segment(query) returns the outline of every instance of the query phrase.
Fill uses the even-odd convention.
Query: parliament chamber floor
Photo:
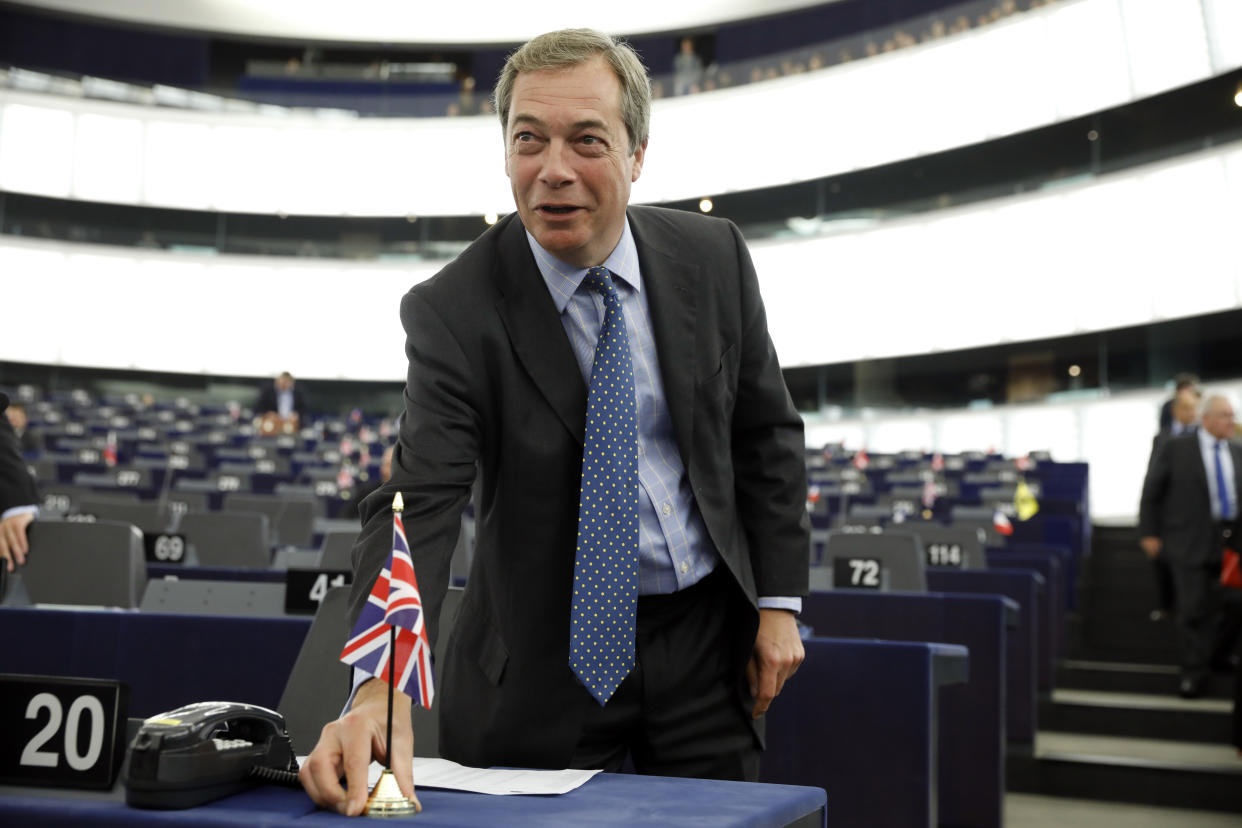
[[[1087,508],[1087,466],[1038,456],[873,454],[828,445],[806,451],[813,590],[802,612],[808,659],[771,711],[761,782],[824,788],[830,825],[1091,826],[1233,826],[1242,810],[1242,758],[1230,743],[1232,676],[1216,676],[1202,699],[1178,699],[1173,622],[1151,619],[1156,590],[1133,528],[1092,526]],[[97,399],[81,391],[43,396],[27,391],[24,401],[38,444],[25,455],[43,496],[29,563],[4,585],[0,632],[12,646],[4,672],[117,679],[129,683],[129,717],[146,717],[189,701],[216,698],[258,703],[284,712],[295,747],[307,744],[344,701],[346,668],[337,661],[344,622],[313,615],[350,576],[349,552],[358,520],[342,516],[356,496],[379,481],[381,455],[395,437],[393,423],[360,415],[317,419],[286,433],[264,434],[244,407],[123,396]],[[299,699],[289,675],[308,669],[340,672],[339,692]],[[474,540],[469,508],[452,568],[456,585],[464,587]],[[419,739],[420,750],[434,754],[435,736]],[[238,653],[235,640],[265,643]]]

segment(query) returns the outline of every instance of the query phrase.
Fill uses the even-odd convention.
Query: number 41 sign
[[[26,785],[109,789],[113,784],[124,754],[128,688],[124,683],[112,680],[20,675],[0,675],[0,763],[0,781]]]

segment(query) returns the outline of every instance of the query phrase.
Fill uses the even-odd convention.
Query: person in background
[[[283,420],[288,420],[292,415],[296,415],[300,424],[305,422],[307,411],[306,401],[302,389],[298,386],[290,373],[286,371],[281,373],[272,383],[261,390],[255,406],[255,414],[260,417],[274,412]]]
[[[1139,522],[1140,546],[1150,558],[1166,554],[1173,574],[1181,667],[1179,694],[1189,699],[1202,695],[1213,669],[1231,669],[1239,627],[1238,614],[1225,611],[1225,596],[1219,579],[1224,548],[1236,545],[1239,522],[1238,494],[1242,489],[1242,448],[1229,440],[1234,432],[1234,409],[1227,398],[1213,394],[1204,403],[1200,428],[1169,439],[1160,446],[1148,469],[1141,496]]]
[[[5,412],[7,418],[18,438],[21,453],[38,452],[41,448],[41,442],[38,435],[28,429],[28,416],[24,406],[18,403],[10,402]]]
[[[343,507],[338,517],[342,519],[351,519],[360,517],[359,507],[363,500],[390,479],[392,474],[392,461],[394,450],[394,446],[389,446],[383,453],[381,462],[379,479],[366,481],[355,485],[353,496]]]
[[[1175,378],[1174,395],[1162,405],[1159,416],[1159,427],[1161,431],[1172,429],[1174,425],[1173,408],[1178,394],[1185,390],[1193,391],[1197,398],[1201,396],[1200,380],[1197,375],[1190,373],[1178,373]]]
[[[1148,465],[1150,467],[1161,447],[1169,440],[1184,433],[1193,432],[1200,402],[1200,392],[1195,387],[1186,387],[1177,393],[1173,399],[1171,424],[1169,428],[1160,430],[1153,439],[1151,452]],[[1169,563],[1167,552],[1157,551],[1154,555],[1149,551],[1157,586],[1157,607],[1151,611],[1151,620],[1158,621],[1171,617],[1175,607],[1175,594],[1172,569]]]
[[[685,95],[698,90],[702,82],[704,71],[703,62],[695,51],[693,38],[688,37],[682,37],[679,50],[674,59],[674,95]]]
[[[7,415],[9,399],[6,394],[0,393],[0,413],[7,414],[0,418],[0,560],[9,573],[24,563],[30,548],[26,532],[29,525],[37,517],[39,498],[37,488],[21,455],[19,439]]]

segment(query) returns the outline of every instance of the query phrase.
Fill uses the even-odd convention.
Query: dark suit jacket
[[[1195,425],[1190,426],[1188,431],[1181,432],[1181,435],[1173,435],[1171,425],[1166,427],[1162,427],[1152,439],[1152,446],[1148,464],[1149,468],[1164,444],[1175,437],[1187,434],[1194,434],[1199,426]]]
[[[1161,444],[1151,461],[1144,484],[1140,504],[1139,532],[1141,537],[1152,536],[1163,538],[1164,553],[1172,565],[1197,566],[1205,565],[1219,558],[1219,538],[1214,533],[1207,473],[1201,454],[1198,436],[1193,432],[1168,439]],[[1242,448],[1230,441],[1229,446],[1234,465],[1235,491],[1242,492]]]
[[[1172,410],[1174,398],[1170,398],[1162,404],[1159,414],[1159,427],[1160,431],[1168,431],[1171,427],[1173,421]]]
[[[390,506],[394,490],[404,492],[404,521],[433,638],[462,514],[477,473],[477,547],[469,582],[445,658],[436,671],[442,755],[470,765],[568,766],[589,698],[568,668],[569,623],[587,387],[516,214],[500,221],[437,275],[408,292],[401,307],[409,363],[405,416],[393,462],[393,479],[363,504],[363,530],[356,548],[351,614],[356,619],[391,544]],[[739,232],[727,221],[662,209],[632,206],[628,212],[637,247],[676,441],[713,545],[738,586],[740,652],[750,652],[758,620],[756,596],[805,596],[809,585],[802,421],[790,401],[769,336],[756,276]]]
[[[258,416],[269,412],[278,411],[278,399],[274,383],[269,383],[262,388],[255,405],[254,410]],[[292,389],[293,399],[293,409],[302,424],[306,424],[307,407],[304,393],[296,381]]]
[[[0,513],[17,506],[36,505],[40,502],[35,482],[31,477],[25,461],[22,457],[20,443],[15,431],[5,415],[9,402],[8,396],[0,393]]]

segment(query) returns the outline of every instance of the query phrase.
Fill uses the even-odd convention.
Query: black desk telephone
[[[297,785],[297,764],[282,717],[277,712],[255,705],[221,702],[203,702],[190,705],[146,719],[131,745],[129,768],[125,778],[127,802],[130,806],[163,809],[179,809],[193,807],[240,791],[259,782]]]

